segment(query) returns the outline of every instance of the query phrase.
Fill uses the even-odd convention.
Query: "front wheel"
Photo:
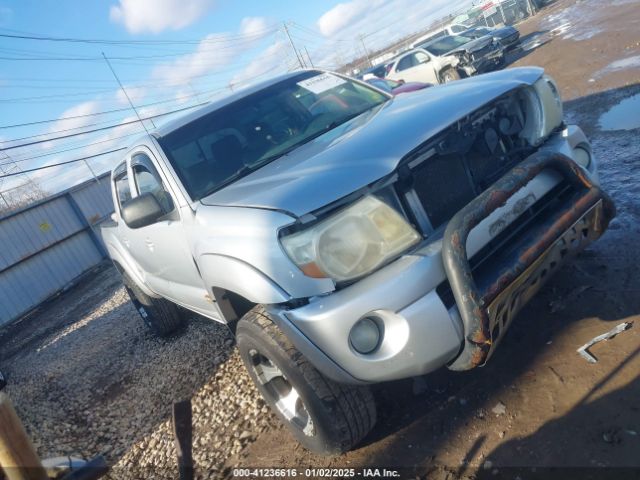
[[[459,74],[456,70],[452,68],[448,68],[442,72],[440,76],[441,78],[441,83],[448,83],[460,79],[460,75]]]
[[[240,319],[237,325],[236,337],[240,355],[252,379],[265,400],[296,438],[305,448],[321,454],[334,454],[348,451],[361,441],[374,426],[376,419],[375,401],[368,387],[338,384],[322,375],[293,345],[273,322],[263,306],[257,306]]]

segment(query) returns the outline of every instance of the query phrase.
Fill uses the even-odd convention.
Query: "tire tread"
[[[298,351],[280,329],[274,324],[264,306],[258,304],[242,318],[240,322],[248,322],[257,326],[281,348],[287,356],[298,368],[306,381],[316,393],[328,410],[332,410],[335,430],[340,432],[339,449],[343,452],[349,450],[364,438],[373,427],[376,421],[376,413],[375,400],[369,388],[359,386],[340,384],[325,377]]]

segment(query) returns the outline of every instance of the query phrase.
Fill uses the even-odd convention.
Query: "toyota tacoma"
[[[366,83],[319,69],[293,72],[220,99],[145,136],[133,144],[111,173],[115,213],[102,231],[105,244],[142,319],[154,332],[165,336],[180,327],[188,310],[232,327],[242,361],[266,401],[305,447],[323,453],[343,452],[355,446],[374,427],[377,411],[369,385],[423,375],[443,367],[460,371],[482,366],[490,359],[519,311],[566,260],[602,235],[616,211],[609,197],[600,189],[591,145],[579,127],[564,124],[562,104],[556,83],[539,67],[499,71],[395,97]]]

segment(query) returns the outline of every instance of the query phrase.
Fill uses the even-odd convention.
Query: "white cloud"
[[[365,56],[359,38],[361,34],[369,54],[415,32],[427,29],[433,22],[442,18],[471,4],[471,0],[431,0],[427,2],[416,2],[412,0],[352,0],[333,7],[320,16],[316,24],[320,33],[326,37],[325,43],[311,52],[315,64],[329,68],[336,68],[353,58]]]
[[[234,34],[226,33],[210,34],[201,41],[194,52],[183,56],[170,63],[166,63],[155,68],[152,75],[157,80],[175,87],[183,86],[178,92],[179,96],[192,94],[194,88],[187,84],[195,79],[212,74],[221,73],[226,69],[235,64],[237,65],[242,54],[255,47],[269,32],[266,19],[259,17],[244,17],[240,23],[239,34],[250,37],[239,41]]]
[[[204,38],[193,53],[187,54],[170,63],[161,65],[155,68],[153,72],[153,77],[171,85],[178,85],[187,83],[193,78],[208,73],[214,72],[222,67],[227,66],[235,60],[240,50],[240,46],[235,46],[229,34],[211,34]],[[212,47],[211,42],[214,39],[219,40],[225,37],[229,39],[218,49]]]
[[[374,10],[381,3],[380,0],[371,1],[369,0],[352,0],[352,1],[338,4],[323,14],[320,18],[317,23],[321,33],[327,37],[333,35],[352,23],[357,17],[361,16],[369,10]]]
[[[80,103],[64,111],[60,116],[58,121],[52,124],[49,130],[51,132],[64,129],[72,129],[82,127],[95,122],[95,118],[87,115],[91,115],[99,111],[100,103],[95,100]],[[82,117],[80,118],[74,118],[66,119],[66,117]]]
[[[132,33],[152,32],[157,33],[169,29],[176,30],[186,27],[203,16],[213,6],[213,0],[119,0],[119,5],[112,5],[110,9],[110,19],[114,22],[124,24],[128,31]]]
[[[96,117],[92,115],[100,111],[101,105],[99,101],[95,100],[91,100],[76,105],[64,111],[56,122],[52,123],[45,134],[55,135],[58,131],[61,136],[67,133],[73,133],[79,129],[97,122]],[[48,150],[55,147],[54,142],[46,142],[39,145],[44,150]],[[66,118],[68,117],[80,117],[78,118]]]
[[[240,34],[250,36],[259,36],[263,34],[268,30],[268,26],[267,21],[264,17],[246,17],[242,19],[240,26]]]
[[[245,86],[260,80],[266,75],[274,71],[277,67],[286,66],[287,55],[290,46],[283,41],[276,41],[267,48],[260,54],[255,57],[243,70],[232,78],[231,83],[233,85],[241,84]]]
[[[147,94],[147,89],[143,87],[131,86],[124,85],[127,95],[121,90],[123,89],[118,89],[115,96],[117,102],[121,105],[129,105],[128,96],[135,105],[137,102],[142,100]]]

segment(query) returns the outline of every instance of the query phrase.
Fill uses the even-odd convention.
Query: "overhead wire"
[[[58,140],[97,132],[116,128],[135,123],[141,123],[138,119],[116,124],[68,134],[56,137],[33,141],[15,145],[11,145],[7,147],[0,147],[1,152],[38,144],[46,143]],[[141,120],[149,120],[177,113],[205,105],[210,102],[203,102],[198,104],[193,105],[167,112],[154,115],[151,115],[141,118]],[[0,143],[10,143],[10,141],[4,141]]]
[[[43,35],[32,34],[27,32],[23,32],[16,30],[4,29],[2,30],[16,32],[16,34],[8,34],[0,33],[0,38],[7,38],[43,41],[73,43],[84,43],[110,45],[156,45],[179,44],[187,44],[216,43],[221,40],[227,41],[228,38],[239,38],[246,37],[248,34],[225,34],[227,33],[218,34],[219,39],[215,36],[210,36],[204,39],[174,40],[126,40],[104,39],[77,38],[69,37],[58,37]],[[262,32],[267,32],[274,29],[278,29],[277,25],[273,25],[257,32],[253,32],[248,35],[252,35]]]
[[[96,154],[91,155],[79,158],[53,164],[45,165],[40,167],[36,167],[31,169],[22,169],[17,172],[13,172],[0,175],[0,178],[5,178],[33,172],[54,167],[65,165],[98,157],[113,153],[127,149],[127,147],[119,147],[121,148],[114,149]]]
[[[21,126],[28,126],[42,124],[46,123],[61,122],[74,119],[86,118],[120,112],[131,111],[131,106],[121,108],[86,114],[63,117],[19,124],[0,126],[0,129],[14,128]],[[202,91],[184,96],[180,96],[169,99],[138,105],[137,108],[141,109],[166,103],[179,102],[185,100],[196,99],[199,97],[225,90],[227,86],[221,87]],[[106,123],[109,121],[103,121],[77,127],[67,128],[34,135],[17,138],[1,140],[0,144],[4,143],[8,143],[49,135],[71,131],[90,126],[94,126]]]
[[[111,142],[136,135],[140,135],[144,132],[141,130],[136,130],[138,131],[115,137],[111,137],[107,139],[86,144],[86,143],[76,146],[45,153],[28,157],[18,157],[12,156],[10,161],[4,163],[0,163],[0,167],[14,164],[22,162],[30,161],[48,156],[58,155],[58,154],[81,149],[105,143]]]

